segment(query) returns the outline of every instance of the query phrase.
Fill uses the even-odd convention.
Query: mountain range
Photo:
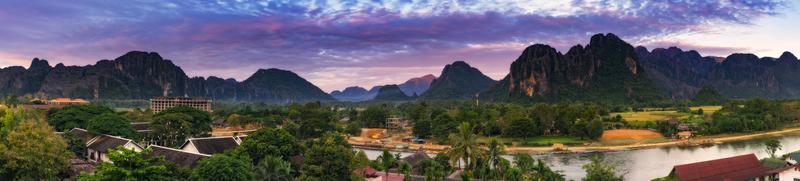
[[[527,102],[594,101],[617,103],[645,102],[675,99],[713,101],[725,98],[747,98],[758,97],[779,99],[800,97],[800,70],[800,60],[788,51],[777,58],[756,56],[752,54],[738,53],[723,57],[704,56],[693,50],[686,51],[676,47],[648,49],[644,47],[634,47],[613,34],[594,34],[587,45],[574,45],[565,54],[548,45],[536,44],[525,48],[516,60],[511,63],[508,75],[498,81],[491,79],[477,69],[462,61],[456,61],[444,67],[439,77],[428,75],[410,79],[402,84],[378,86],[367,89],[355,86],[327,94],[319,88],[291,71],[276,69],[261,69],[243,81],[214,77],[188,77],[181,68],[156,53],[135,51],[127,53],[113,60],[101,60],[93,65],[79,66],[51,65],[45,60],[34,58],[29,68],[13,66],[0,69],[0,95],[7,96],[66,97],[92,99],[147,99],[159,96],[201,96],[216,100],[243,101],[278,103],[313,101],[366,101],[371,100],[388,101],[460,99],[471,99],[477,97],[491,101]]]
[[[358,102],[372,100],[377,96],[381,88],[387,85],[382,85],[380,86],[375,86],[368,90],[364,88],[357,86],[348,87],[340,91],[338,90],[333,91],[329,94],[339,101]],[[428,74],[420,77],[412,78],[401,84],[397,85],[400,90],[408,97],[416,97],[422,94],[429,89],[431,83],[436,77],[430,74]]]
[[[147,99],[160,96],[200,96],[207,97],[213,100],[254,101],[276,103],[298,102],[318,100],[323,101],[334,101],[333,97],[291,71],[276,69],[261,69],[245,80],[241,82],[231,79],[224,79],[212,76],[207,78],[199,77],[189,78],[182,69],[155,53],[132,51],[112,60],[100,60],[95,65],[79,66],[65,66],[61,63],[52,68],[46,60],[34,59],[29,68],[14,66],[0,69],[0,93],[7,95],[31,95],[49,97],[67,97],[93,99]]]
[[[483,97],[494,100],[505,101],[593,101],[600,100],[612,102],[639,102],[662,99],[663,94],[648,77],[647,70],[642,69],[634,47],[612,34],[599,34],[591,37],[590,43],[586,46],[576,45],[570,48],[566,54],[562,54],[555,49],[547,45],[537,44],[527,47],[523,52],[510,66],[510,73],[490,90],[484,93]]]

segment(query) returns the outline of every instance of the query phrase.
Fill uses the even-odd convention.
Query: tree
[[[505,176],[505,180],[510,181],[522,181],[523,179],[523,174],[520,168],[514,167],[512,167],[507,171]]]
[[[431,163],[427,168],[426,166],[425,175],[425,180],[428,181],[442,181],[444,180],[446,176],[446,172],[445,171],[444,166],[443,166],[437,162],[429,162]]]
[[[252,164],[244,160],[235,158],[224,154],[218,154],[211,157],[199,161],[198,165],[193,171],[189,180],[228,180],[232,181],[247,180],[254,180],[255,177],[252,171]]]
[[[411,165],[407,162],[403,161],[400,165],[398,169],[404,176],[404,181],[409,181],[413,180],[411,177],[411,173],[413,169]]]
[[[212,121],[209,113],[198,109],[187,106],[180,105],[164,110],[160,112],[155,115],[155,119],[161,116],[166,115],[178,113],[184,114],[190,117],[189,122],[191,127],[187,128],[189,135],[198,137],[203,136],[212,130],[211,125]]]
[[[516,167],[520,169],[520,171],[524,174],[526,174],[534,170],[535,165],[535,161],[530,155],[522,153],[518,153],[513,156],[514,160],[514,165],[516,165]]]
[[[603,132],[604,132],[604,127],[602,121],[599,119],[593,119],[589,124],[586,131],[587,135],[588,138],[593,140],[601,137]]]
[[[379,162],[380,161],[382,168],[382,169],[386,174],[385,180],[388,180],[388,173],[390,168],[395,165],[396,162],[398,158],[397,158],[392,154],[387,150],[389,149],[384,148],[382,153],[378,158]]]
[[[352,147],[342,137],[335,133],[326,133],[318,140],[314,142],[309,150],[305,154],[305,162],[301,171],[302,173],[301,180],[346,180],[350,179],[353,170],[351,164],[353,157]]]
[[[126,118],[127,118],[133,122],[152,122],[154,118],[154,114],[153,114],[152,110],[148,109],[147,110],[143,110],[139,108],[134,108],[133,110],[129,111],[124,114]]]
[[[486,156],[487,156],[488,166],[487,168],[489,173],[484,173],[491,177],[495,177],[498,175],[497,172],[497,168],[503,158],[501,156],[505,154],[505,147],[499,143],[498,139],[493,137],[491,139],[487,149]]]
[[[146,158],[145,155],[149,155],[152,151],[151,149],[146,149],[141,152],[125,148],[121,146],[108,152],[108,157],[113,163],[102,163],[95,169],[94,174],[86,173],[82,173],[78,180],[85,181],[116,180],[180,180],[181,178],[174,177],[176,170],[169,167],[163,157],[158,157]]]
[[[276,128],[262,128],[248,135],[247,139],[244,139],[239,148],[251,158],[254,163],[259,163],[264,157],[271,156],[285,158],[290,158],[297,155],[301,152],[300,146],[297,139],[286,131],[287,130]]]
[[[586,164],[581,167],[587,172],[586,176],[581,180],[586,181],[621,181],[625,178],[621,175],[617,175],[616,170],[616,165],[614,164],[605,162],[603,158],[599,156],[595,156],[591,158],[591,162]]]
[[[85,141],[70,132],[65,132],[63,136],[65,141],[68,145],[68,149],[73,152],[76,156],[82,157],[86,155],[86,150],[87,146]]]
[[[94,117],[89,120],[86,127],[88,132],[95,134],[105,134],[119,136],[127,138],[134,139],[138,137],[138,135],[135,130],[131,126],[130,121],[125,117],[119,115],[115,113],[105,113]]]
[[[431,121],[428,119],[419,119],[421,120],[416,120],[413,122],[413,126],[412,130],[414,135],[415,136],[421,139],[425,139],[430,137],[432,133],[431,132]]]
[[[473,132],[473,127],[470,126],[469,123],[463,122],[458,128],[458,132],[450,135],[450,141],[452,145],[450,149],[445,153],[450,157],[452,165],[458,164],[460,168],[460,160],[462,160],[466,163],[465,168],[474,168],[475,164],[475,159],[483,154],[482,151],[477,142],[477,136]]]
[[[369,106],[368,108],[361,113],[360,119],[364,125],[365,127],[372,128],[385,128],[386,126],[386,122],[388,119],[389,115],[388,111],[384,108],[380,106]]]
[[[88,121],[95,116],[104,114],[105,113],[114,113],[114,111],[108,107],[92,104],[86,105],[68,105],[60,109],[58,109],[52,113],[48,115],[47,119],[50,125],[52,125],[57,130],[62,131],[71,129],[77,127],[81,128],[85,128]]]
[[[191,121],[192,117],[186,114],[180,113],[172,113],[168,114],[162,114],[156,117],[155,118],[151,125],[153,132],[153,136],[160,142],[165,146],[176,147],[183,143],[186,138],[192,135],[191,126]]]
[[[42,179],[47,180],[56,179],[57,175],[68,167],[68,159],[73,155],[68,149],[67,143],[59,136],[54,133],[52,128],[44,121],[37,119],[30,119],[28,120],[22,120],[19,125],[14,126],[0,142],[0,167],[0,171],[4,170],[8,176],[14,180],[37,180]]]
[[[515,119],[510,122],[503,131],[506,136],[516,138],[524,138],[537,136],[541,135],[539,127],[534,121],[528,118],[518,118],[520,119]]]
[[[353,160],[352,168],[358,169],[359,168],[363,168],[370,165],[370,161],[366,154],[363,150],[359,150],[355,155],[354,159]]]
[[[531,177],[533,180],[540,180],[557,181],[561,181],[565,180],[564,176],[560,172],[554,171],[543,161],[537,159],[532,171],[533,171],[533,173]]]
[[[256,180],[265,181],[274,181],[293,180],[291,172],[292,170],[291,165],[288,161],[284,160],[279,157],[272,156],[268,156],[263,158],[261,162],[255,167],[255,172]]]
[[[778,152],[776,151],[782,149],[782,146],[779,140],[774,138],[768,140],[764,143],[766,147],[765,150],[770,156],[770,158],[776,158],[776,157],[775,153]]]
[[[431,123],[431,129],[432,135],[434,139],[440,142],[444,142],[447,141],[448,137],[451,133],[455,132],[457,127],[458,127],[459,122],[454,120],[452,117],[446,114],[439,114]]]

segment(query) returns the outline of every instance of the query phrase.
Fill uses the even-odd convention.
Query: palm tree
[[[255,168],[255,172],[258,177],[258,180],[269,181],[276,180],[274,181],[281,180],[289,180],[293,179],[291,173],[292,170],[290,162],[284,160],[280,157],[266,156]]]
[[[466,168],[474,168],[474,159],[482,155],[482,150],[479,146],[477,142],[477,136],[473,132],[473,128],[467,122],[463,122],[459,127],[457,133],[449,134],[450,141],[452,145],[450,149],[446,153],[450,158],[451,164],[461,167],[460,161],[464,161]]]
[[[553,171],[543,160],[537,160],[536,163],[533,168],[534,173],[533,178],[535,180],[560,181],[561,181],[565,180],[564,176],[557,171]]]
[[[411,176],[411,172],[413,168],[412,167],[408,162],[403,161],[399,166],[398,170],[403,173],[404,177],[404,181],[408,181],[412,180]]]
[[[397,158],[392,154],[387,150],[389,149],[384,149],[383,152],[377,159],[381,161],[381,167],[382,165],[385,173],[385,177],[384,175],[385,180],[388,180],[389,174],[388,172],[391,166],[393,166],[397,160]]]
[[[492,177],[497,176],[497,168],[503,158],[500,156],[506,154],[505,150],[505,146],[499,143],[498,139],[497,138],[492,137],[488,146],[486,157],[487,155],[488,166],[489,172]]]
[[[425,173],[425,180],[428,181],[443,181],[446,176],[445,170],[444,166],[443,166],[437,162],[431,162],[431,164],[426,168]]]

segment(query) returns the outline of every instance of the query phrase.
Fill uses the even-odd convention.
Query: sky
[[[599,33],[614,33],[633,45],[652,48],[676,46],[685,50],[693,49],[710,56],[724,56],[738,52],[747,52],[762,56],[778,57],[784,50],[800,54],[800,1],[746,0],[711,1],[707,0],[620,1],[614,0],[492,0],[482,1],[460,0],[345,0],[203,1],[143,0],[110,1],[104,0],[58,1],[22,0],[2,0],[0,4],[0,67],[19,65],[27,67],[34,57],[47,59],[51,64],[82,65],[93,64],[100,59],[113,59],[133,50],[154,52],[182,67],[189,76],[215,76],[243,80],[262,68],[279,68],[293,71],[328,92],[350,86],[372,87],[376,85],[399,84],[410,78],[431,74],[438,75],[446,64],[459,60],[465,61],[496,80],[508,75],[510,63],[516,59],[525,47],[537,43],[548,44],[563,52],[575,44],[587,44],[591,35]]]

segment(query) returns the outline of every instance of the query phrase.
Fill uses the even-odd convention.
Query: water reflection
[[[592,156],[596,154],[602,154],[607,160],[619,164],[619,168],[626,173],[626,180],[650,180],[654,178],[666,176],[670,171],[674,165],[690,163],[740,155],[745,154],[754,153],[760,158],[768,157],[763,142],[770,137],[761,137],[755,139],[725,143],[711,146],[682,148],[683,147],[668,147],[641,149],[637,150],[603,153],[556,154],[537,154],[531,155],[535,158],[544,160],[548,163],[556,170],[561,170],[566,175],[567,179],[573,179],[578,180],[585,175],[581,166],[589,162]],[[796,134],[785,135],[779,138],[784,149],[777,151],[779,155],[793,151],[800,150],[800,134]],[[380,153],[380,151],[367,151],[367,154],[370,159],[375,159]],[[511,156],[506,156],[507,159],[511,159]],[[411,153],[403,153],[403,155],[407,155]]]

